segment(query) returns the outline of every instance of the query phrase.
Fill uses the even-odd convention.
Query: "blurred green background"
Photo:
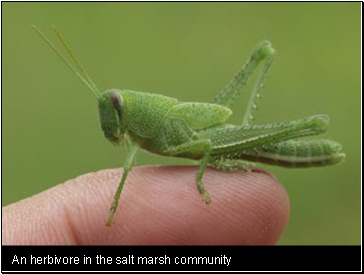
[[[291,218],[279,244],[361,244],[361,76],[360,3],[2,3],[2,80],[3,120],[2,205],[6,205],[40,192],[83,173],[122,166],[124,150],[113,146],[102,136],[94,97],[30,28],[33,23],[55,40],[50,27],[53,23],[58,27],[100,88],[126,88],[163,94],[185,101],[209,101],[231,78],[244,62],[261,39],[270,39],[277,51],[277,57],[267,82],[256,118],[257,123],[279,122],[321,113],[330,114],[332,125],[326,136],[342,142],[348,159],[343,165],[318,169],[300,170],[266,167],[278,177],[289,193],[291,204]],[[137,164],[191,164],[184,160],[164,158],[140,151]],[[249,94],[248,88],[234,108],[235,113],[232,122],[239,123]]]

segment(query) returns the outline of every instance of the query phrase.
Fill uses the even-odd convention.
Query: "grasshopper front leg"
[[[120,197],[126,180],[128,175],[132,169],[133,168],[135,155],[137,151],[138,146],[131,142],[127,142],[127,157],[124,164],[124,168],[122,177],[114,196],[112,204],[110,208],[108,217],[107,222],[107,226],[111,226],[116,210],[118,206]]]

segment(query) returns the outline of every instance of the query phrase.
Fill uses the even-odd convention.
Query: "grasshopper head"
[[[106,91],[98,98],[99,114],[101,126],[104,134],[107,139],[115,145],[120,144],[126,131],[122,126],[123,110],[123,101],[122,97],[119,92],[120,91],[113,89],[115,90],[110,90]]]

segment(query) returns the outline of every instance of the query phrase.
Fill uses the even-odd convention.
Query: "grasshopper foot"
[[[204,204],[208,204],[207,205],[211,203],[212,200],[211,199],[210,195],[206,190],[203,194],[202,192],[204,202],[206,203]]]
[[[208,191],[205,189],[202,181],[198,181],[197,183],[197,187],[199,192],[202,196],[203,198],[203,202],[204,200],[205,204],[210,204],[212,200],[211,201],[211,197]]]

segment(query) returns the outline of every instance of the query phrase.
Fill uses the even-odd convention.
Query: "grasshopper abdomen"
[[[241,154],[241,159],[286,167],[291,168],[296,168],[315,167],[333,165],[341,162],[345,159],[345,154],[341,153],[342,147],[339,143],[331,140],[320,139],[318,140],[291,140],[275,143],[263,145],[262,147],[249,150],[247,150]]]

